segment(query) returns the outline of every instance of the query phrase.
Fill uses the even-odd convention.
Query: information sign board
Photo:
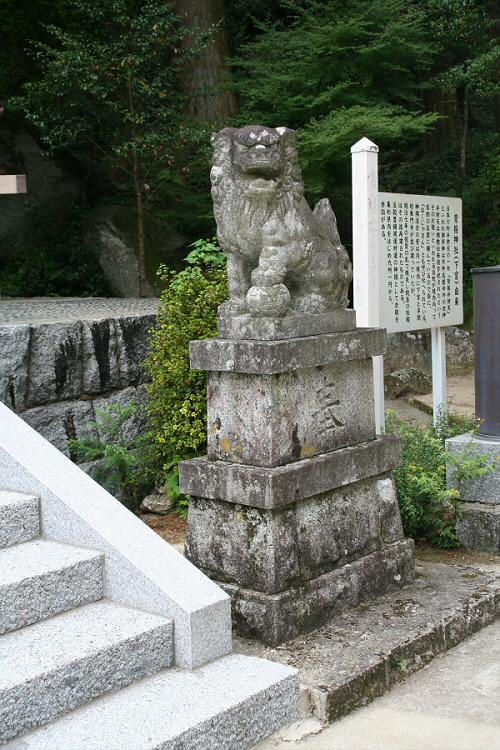
[[[462,202],[459,198],[378,192],[378,221],[379,233],[378,252],[380,325],[390,332],[404,331],[457,325],[463,322],[462,237]]]

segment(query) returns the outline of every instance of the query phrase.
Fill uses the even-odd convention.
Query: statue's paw
[[[282,284],[285,272],[281,267],[269,267],[264,270],[259,267],[252,271],[251,276],[252,285],[255,287],[274,287]]]
[[[289,309],[290,305],[290,294],[287,288],[284,284],[280,283],[274,285],[265,287],[253,286],[249,289],[246,299],[249,313],[257,317],[283,317]]]
[[[295,299],[293,305],[294,309],[298,312],[312,314],[316,314],[326,312],[330,309],[328,303],[322,295],[313,293],[311,294],[302,296]]]

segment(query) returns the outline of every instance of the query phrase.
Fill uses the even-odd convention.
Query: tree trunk
[[[186,63],[184,75],[184,90],[188,98],[187,111],[200,120],[212,121],[221,120],[236,115],[238,111],[236,93],[223,89],[230,79],[227,64],[228,50],[227,37],[224,17],[223,0],[176,0],[176,11],[183,23],[194,32],[183,40],[184,47],[189,48],[197,34],[209,32],[214,27],[207,46],[194,58]]]
[[[442,119],[438,120],[434,126],[432,131],[427,134],[424,139],[424,148],[426,153],[431,154],[437,153],[449,142],[456,142],[458,136],[457,127],[457,106],[456,95],[454,91],[444,91],[439,88],[424,90],[423,98],[426,111],[436,113],[442,116]]]
[[[131,125],[132,138],[134,145],[132,153],[132,175],[134,192],[136,204],[137,253],[138,267],[138,275],[139,297],[146,297],[148,294],[148,289],[146,271],[145,250],[144,216],[143,193],[143,181],[141,178],[138,161],[137,154],[134,149],[137,136],[137,131],[135,121],[135,106],[131,79],[129,74],[128,81],[128,90],[127,90],[129,110],[132,117],[132,127]]]
[[[139,184],[136,189],[137,230],[138,252],[139,288],[139,297],[146,297],[148,294],[148,288],[146,272],[145,243],[144,220],[144,211],[142,191]]]

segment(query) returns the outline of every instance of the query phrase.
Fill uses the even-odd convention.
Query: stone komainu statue
[[[304,185],[298,161],[295,132],[287,128],[269,128],[261,126],[249,126],[239,129],[225,128],[212,137],[214,155],[211,173],[212,195],[220,245],[228,255],[228,271],[230,298],[226,311],[273,317],[296,313],[324,313],[347,306],[349,285],[352,278],[352,270],[348,255],[340,240],[335,216],[328,199],[321,199],[312,211],[304,197]]]

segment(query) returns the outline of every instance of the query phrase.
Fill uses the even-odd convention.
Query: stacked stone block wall
[[[124,406],[133,402],[140,404],[145,400],[145,374],[143,364],[149,350],[150,330],[156,323],[157,300],[52,300],[19,302],[14,300],[0,302],[0,399],[67,456],[71,456],[69,440],[90,437],[101,437],[93,423],[99,409],[104,409],[117,402]],[[127,422],[127,437],[133,438],[144,429],[144,420],[140,412]]]

